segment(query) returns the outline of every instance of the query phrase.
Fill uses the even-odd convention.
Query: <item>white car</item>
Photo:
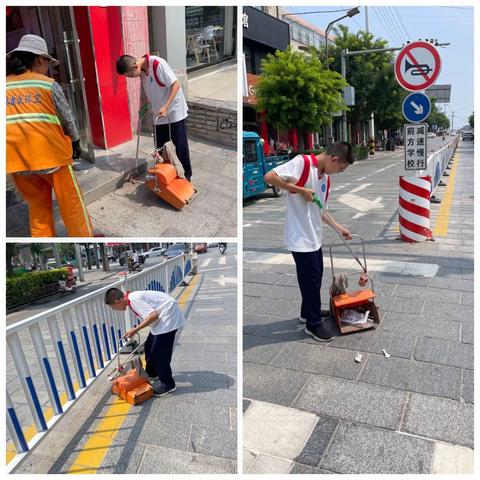
[[[161,247],[152,247],[151,249],[144,253],[146,259],[147,258],[151,258],[160,256],[165,252],[165,248]]]
[[[430,132],[427,134],[427,138],[436,138],[436,134],[432,132]]]

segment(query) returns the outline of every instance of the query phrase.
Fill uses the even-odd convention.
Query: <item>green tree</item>
[[[278,128],[297,128],[299,132],[316,131],[323,125],[328,123],[333,113],[341,110],[344,105],[341,96],[341,90],[346,84],[337,72],[326,70],[317,55],[307,55],[294,51],[289,47],[284,51],[276,51],[274,55],[270,54],[261,62],[262,72],[256,89],[257,105],[257,111],[265,111],[269,123]],[[300,134],[300,149],[303,149],[303,135]]]
[[[36,267],[39,262],[42,266],[43,264],[43,248],[42,244],[38,243],[31,243],[29,247],[33,259],[34,265],[34,269],[38,268]]]
[[[472,113],[469,117],[468,121],[470,126],[473,128],[474,128],[474,113]]]
[[[394,56],[392,52],[380,52],[347,57],[346,64],[346,81],[355,88],[355,105],[350,108],[347,114],[347,119],[354,125],[358,122],[366,122],[370,117],[370,113],[374,112],[376,125],[380,128],[399,128],[403,123],[401,108],[403,99],[407,93],[401,88],[396,80],[394,72]],[[370,33],[359,31],[355,34],[349,32],[348,27],[340,25],[335,29],[336,33],[335,45],[329,49],[329,60],[334,70],[341,72],[341,50],[356,51],[370,49],[388,48],[388,42],[380,38],[376,38]]]
[[[426,121],[429,126],[435,125],[441,130],[448,130],[450,126],[450,121],[448,117],[442,112],[438,110],[435,103],[435,99],[431,99],[431,111]]]
[[[12,276],[13,276],[14,272],[14,268],[12,262],[12,258],[18,254],[18,244],[14,243],[7,243],[6,246],[6,255],[7,273],[7,277]]]
[[[71,260],[75,258],[75,247],[73,243],[60,243],[59,245],[58,243],[59,252],[60,256],[64,258],[64,260]]]

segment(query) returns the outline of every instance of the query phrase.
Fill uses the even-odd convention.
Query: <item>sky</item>
[[[388,41],[390,46],[400,46],[408,40],[413,41],[420,39],[438,39],[438,43],[450,43],[450,47],[438,48],[443,65],[436,84],[452,84],[451,103],[446,106],[446,113],[451,120],[454,111],[454,128],[456,129],[468,124],[468,118],[474,110],[474,47],[473,43],[474,33],[474,12],[472,7],[442,7],[438,6],[416,7],[393,7],[389,5],[384,7],[380,6],[368,6],[368,19],[371,33]],[[300,15],[306,20],[324,30],[330,21],[342,16],[344,12],[325,12],[335,10],[347,10],[359,5],[345,6],[308,6],[304,7],[296,5],[285,8],[295,13],[320,11],[326,13],[316,13]],[[359,15],[338,22],[347,26],[351,32],[365,30],[365,7],[361,6]]]

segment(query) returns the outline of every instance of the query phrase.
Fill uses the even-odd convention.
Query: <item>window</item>
[[[257,156],[256,140],[245,140],[244,143],[244,154],[243,159],[244,163],[253,163],[257,162],[258,157]]]

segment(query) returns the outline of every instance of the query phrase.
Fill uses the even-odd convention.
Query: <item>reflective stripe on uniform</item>
[[[16,88],[38,88],[50,90],[52,89],[53,82],[50,82],[38,80],[26,80],[22,81],[15,81],[6,83],[6,89],[8,90]]]
[[[91,228],[90,219],[85,205],[83,201],[83,197],[77,182],[76,179],[73,169],[71,165],[69,165],[68,168],[69,171],[78,196],[79,201],[82,207],[82,210],[84,215],[84,219],[86,223],[88,232],[89,232],[90,236],[92,236],[92,232]]]
[[[43,113],[26,113],[22,114],[6,115],[6,123],[9,124],[27,122],[25,123],[36,122],[41,122],[54,124],[61,125],[59,120],[57,116],[49,114]]]

